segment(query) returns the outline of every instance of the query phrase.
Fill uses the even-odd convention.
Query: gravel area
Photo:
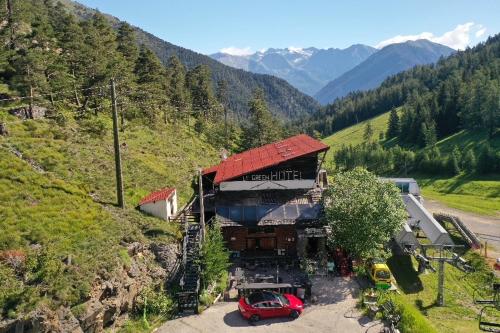
[[[160,327],[156,332],[161,333],[168,333],[173,332],[180,333],[203,332],[221,333],[228,332],[298,332],[302,333],[309,332],[319,333],[324,332],[337,332],[342,333],[346,332],[359,333],[366,332],[370,333],[379,332],[382,326],[379,322],[372,322],[355,309],[359,288],[354,279],[338,277],[334,278],[313,278],[313,294],[314,304],[306,305],[305,311],[298,319],[280,318],[263,320],[252,326],[242,318],[238,311],[236,302],[223,302],[215,304],[201,314],[182,317],[169,321]]]

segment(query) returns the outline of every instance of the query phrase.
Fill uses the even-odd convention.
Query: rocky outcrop
[[[23,107],[11,109],[10,108],[9,113],[22,119],[37,119],[44,118],[46,114],[47,110],[47,108],[34,105],[31,109],[28,107]]]
[[[144,287],[148,286],[156,282],[164,281],[167,275],[167,271],[164,267],[169,267],[170,263],[175,262],[178,255],[177,245],[170,246],[156,245],[150,248],[163,249],[154,253],[141,243],[133,243],[127,246],[128,253],[131,259],[130,263],[117,270],[110,278],[96,277],[87,301],[71,308],[62,307],[55,311],[48,308],[40,308],[21,319],[0,321],[0,333],[40,333],[51,332],[91,333],[103,332],[105,328],[115,328],[121,326],[134,307],[136,299]],[[160,265],[155,261],[160,259]]]

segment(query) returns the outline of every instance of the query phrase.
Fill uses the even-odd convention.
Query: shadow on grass
[[[387,265],[388,265],[398,284],[401,288],[405,294],[412,294],[417,293],[423,290],[423,286],[422,282],[419,277],[417,272],[413,267],[412,261],[410,256],[406,255],[394,255],[387,260]]]
[[[159,228],[151,228],[144,231],[144,235],[148,237],[155,238],[162,236],[172,237],[175,238],[176,236],[175,234],[169,231],[164,230]]]
[[[415,301],[415,304],[416,306],[420,311],[422,313],[425,315],[427,315],[427,310],[433,308],[437,306],[437,305],[436,301],[435,301],[428,305],[424,306],[422,300],[419,299]]]

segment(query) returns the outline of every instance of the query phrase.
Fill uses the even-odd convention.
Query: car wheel
[[[300,315],[298,311],[297,310],[293,310],[290,314],[290,317],[294,319],[297,319],[299,316]]]
[[[259,321],[260,319],[259,315],[253,314],[255,315],[253,315],[249,318],[249,322],[251,323],[255,323]]]

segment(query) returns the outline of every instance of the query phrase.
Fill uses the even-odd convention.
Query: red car
[[[290,317],[294,319],[298,318],[303,311],[304,305],[300,299],[291,294],[281,294],[273,292],[264,291],[260,292],[251,293],[248,297],[243,297],[240,299],[238,307],[240,312],[243,317],[251,322],[256,322],[262,319],[276,317]]]

